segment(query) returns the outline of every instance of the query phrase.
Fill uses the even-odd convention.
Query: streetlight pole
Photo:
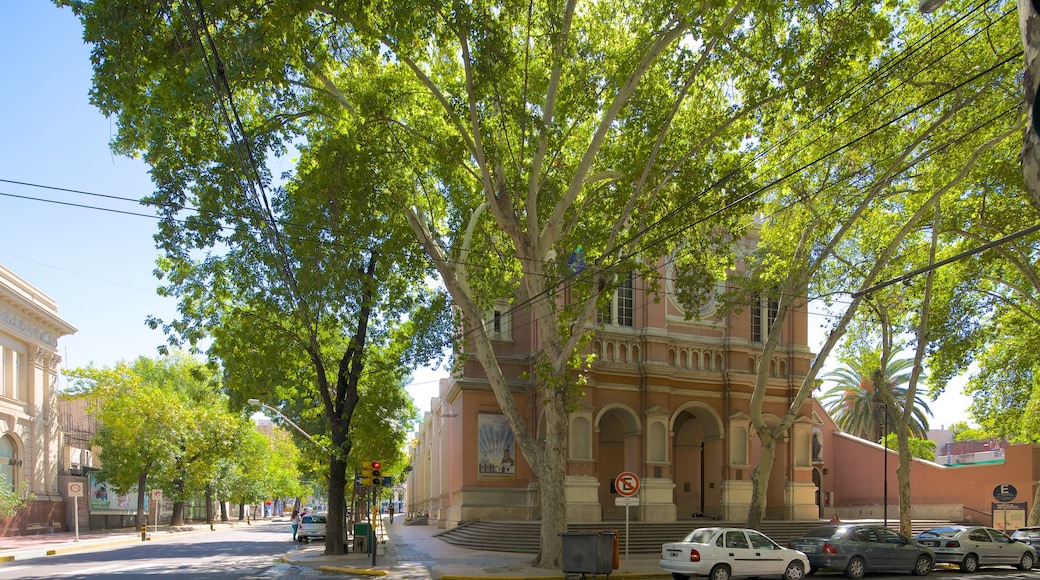
[[[275,413],[303,435],[307,439],[324,450],[329,452],[328,448],[315,440],[305,431],[277,409],[266,404],[255,398],[247,399],[248,404],[270,410]]]
[[[883,445],[883,514],[884,526],[887,527],[888,497],[888,480],[887,465],[888,461],[887,432],[888,422],[887,403],[881,402],[878,406],[883,415],[878,421],[883,421],[880,428]]]

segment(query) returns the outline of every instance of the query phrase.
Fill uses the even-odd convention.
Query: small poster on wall
[[[515,444],[514,435],[503,414],[479,413],[478,418],[478,479],[482,480],[503,479],[515,479]]]

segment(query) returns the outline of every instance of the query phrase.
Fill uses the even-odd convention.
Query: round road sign
[[[640,485],[639,479],[637,475],[631,472],[623,472],[616,477],[615,482],[615,488],[618,494],[624,497],[630,497],[636,495],[639,489]]]
[[[993,491],[993,496],[996,501],[1001,502],[1012,502],[1017,496],[1017,490],[1012,484],[1002,484],[995,487]]]
[[[82,495],[84,488],[82,482],[68,482],[67,487],[67,495],[73,497],[78,497]]]

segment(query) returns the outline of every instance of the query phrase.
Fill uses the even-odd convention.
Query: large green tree
[[[213,370],[195,358],[180,353],[156,359],[141,357],[131,363],[121,362],[110,368],[90,366],[66,371],[74,383],[66,396],[87,398],[100,426],[91,443],[99,447],[100,477],[122,494],[136,487],[138,495],[138,523],[144,523],[144,498],[149,487],[162,489],[174,503],[173,525],[182,525],[184,501],[207,491],[221,463],[241,454],[241,438],[227,436],[240,431],[247,423],[245,418],[228,410],[227,398],[220,393]]]
[[[407,175],[407,160],[389,151],[386,130],[378,117],[323,117],[322,104],[301,99],[309,93],[297,69],[323,39],[310,28],[323,25],[300,14],[296,3],[244,6],[226,3],[165,4],[160,2],[67,2],[84,22],[85,39],[92,44],[96,83],[91,97],[103,112],[117,116],[119,129],[112,143],[118,152],[145,157],[157,189],[147,200],[161,217],[156,240],[162,253],[156,272],[163,282],[162,292],[180,300],[177,320],[152,320],[170,334],[172,343],[209,344],[209,354],[220,361],[232,400],[245,408],[247,398],[257,398],[300,420],[315,406],[321,411],[318,433],[327,433],[329,516],[326,553],[344,553],[344,493],[352,440],[351,425],[372,349],[386,349],[401,355],[391,363],[402,368],[440,350],[422,344],[439,345],[445,300],[429,287],[430,271],[391,193],[396,174]],[[333,125],[323,139],[298,139],[311,123],[325,120]],[[277,171],[291,146],[297,156],[288,176]]]
[[[770,124],[763,137],[777,152],[767,176],[774,175],[763,216],[759,248],[751,257],[745,288],[768,294],[779,303],[779,314],[763,350],[762,360],[769,360],[777,350],[786,312],[806,293],[825,302],[835,316],[825,327],[826,339],[781,421],[771,424],[760,415],[768,386],[767,365],[760,365],[758,383],[752,402],[752,420],[765,449],[790,425],[828,355],[855,321],[865,319],[860,307],[904,303],[897,311],[900,331],[914,332],[912,313],[921,303],[924,276],[908,277],[901,287],[891,287],[892,281],[929,264],[927,242],[936,204],[945,197],[962,195],[965,188],[1006,152],[1011,137],[1020,131],[1023,123],[1015,102],[1007,100],[1008,89],[1014,85],[1014,51],[1001,33],[1015,25],[1003,5],[940,28],[922,25],[909,4],[887,4],[898,26],[878,57],[848,70],[849,90],[839,93],[826,109],[790,110],[787,123]],[[756,488],[749,525],[757,524],[762,513],[762,481],[772,466],[765,451],[751,478]]]
[[[463,350],[478,359],[538,481],[543,525],[538,565],[556,568],[561,553],[558,533],[566,529],[564,474],[567,412],[580,396],[581,349],[595,325],[597,307],[633,269],[649,275],[658,259],[679,247],[696,256],[684,293],[705,294],[733,263],[732,243],[744,234],[757,200],[747,178],[764,127],[785,124],[788,111],[811,110],[847,85],[843,76],[853,62],[868,62],[876,41],[889,31],[884,13],[869,4],[730,2],[708,6],[639,2],[495,3],[374,6],[274,2],[242,9],[228,4],[150,5],[113,1],[67,2],[82,16],[95,51],[95,103],[119,119],[118,150],[145,154],[170,210],[163,239],[174,239],[174,221],[189,184],[196,192],[219,181],[227,197],[207,197],[200,208],[229,220],[258,209],[239,194],[231,175],[218,180],[216,172],[251,174],[221,138],[207,137],[199,120],[211,118],[211,102],[233,103],[254,159],[301,134],[309,147],[329,153],[297,167],[319,183],[326,209],[363,203],[334,184],[347,172],[353,182],[367,183],[362,166],[383,186],[367,192],[378,208],[389,191],[395,210],[403,211],[462,315]],[[545,432],[532,434],[482,323],[499,297],[530,311],[537,329],[536,361],[530,387],[544,406]],[[203,292],[225,293],[227,279],[215,276],[204,284],[176,286],[189,307],[205,304]],[[187,220],[209,225],[186,239],[181,256],[221,230],[205,213]],[[387,172],[374,141],[379,138],[400,163]],[[220,99],[197,98],[203,88],[208,96],[216,79]],[[163,271],[180,275],[184,261],[178,260]],[[248,228],[234,230],[254,243]],[[271,284],[254,284],[270,295]]]

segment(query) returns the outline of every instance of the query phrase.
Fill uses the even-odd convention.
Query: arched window
[[[2,484],[9,490],[13,490],[16,483],[15,476],[15,464],[17,460],[15,442],[9,435],[4,435],[0,440],[0,476],[3,479]]]

